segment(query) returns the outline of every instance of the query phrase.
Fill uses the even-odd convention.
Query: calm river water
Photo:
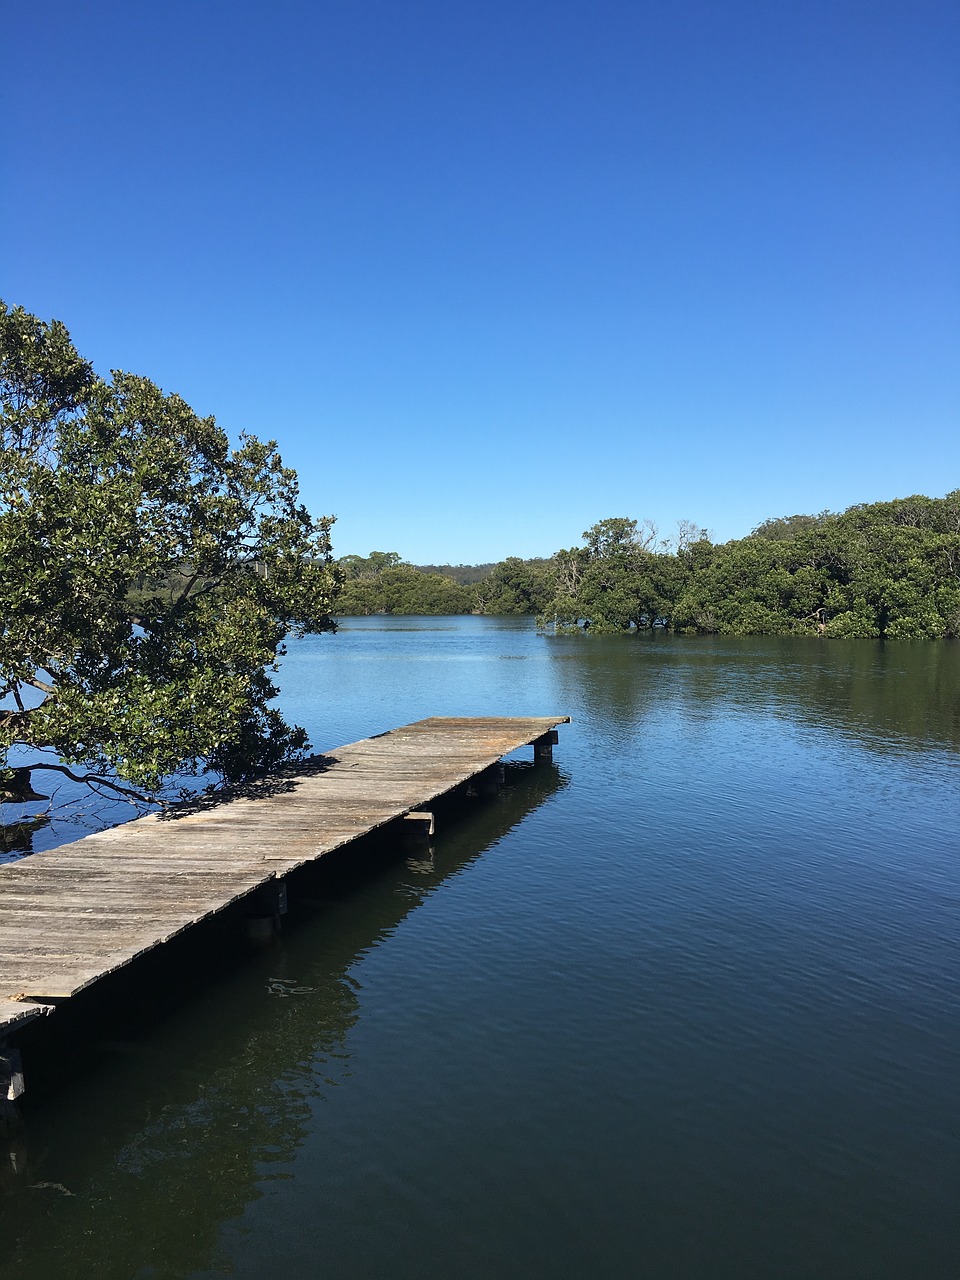
[[[275,951],[181,963],[131,999],[126,1015],[76,1051],[75,1079],[29,1105],[15,1173],[0,1174],[0,1271],[5,1280],[178,1280],[198,1278],[542,1280],[955,1277],[960,1274],[960,787],[960,646],[805,640],[539,636],[528,619],[373,619],[349,621],[339,635],[294,642],[282,670],[283,702],[321,750],[431,714],[570,714],[551,768],[516,767],[501,798],[474,806],[438,831],[432,860],[380,862],[360,878],[321,880]]]

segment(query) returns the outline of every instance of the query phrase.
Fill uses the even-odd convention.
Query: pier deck
[[[194,802],[154,814],[0,867],[0,1038],[110,973],[254,891],[393,820],[417,811],[489,768],[510,752],[531,743],[545,755],[565,717],[455,718],[430,718],[342,747],[259,784],[247,794],[228,800]]]

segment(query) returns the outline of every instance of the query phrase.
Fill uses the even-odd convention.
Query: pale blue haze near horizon
[[[936,497],[960,484],[958,411],[959,11],[948,2],[632,3],[616,0],[367,3],[55,1],[7,7],[1,297],[46,318],[60,317],[97,368],[142,372],[227,428],[277,438],[313,512],[337,514],[337,553],[395,550],[412,561],[476,561],[549,554],[605,515],[652,517],[667,535],[680,518],[694,519],[721,540],[742,535],[764,518],[924,492]]]

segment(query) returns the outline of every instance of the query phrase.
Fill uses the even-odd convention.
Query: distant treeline
[[[495,567],[494,562],[484,564],[472,565],[451,565],[447,564],[437,565],[421,565],[413,566],[421,572],[427,574],[439,574],[452,579],[462,585],[468,585],[476,583],[488,577]]]
[[[765,521],[744,538],[717,545],[693,522],[681,521],[674,539],[661,539],[654,525],[621,516],[602,520],[582,534],[583,545],[559,551],[549,559],[526,560],[515,557],[487,566],[413,566],[391,551],[344,557],[338,562],[345,575],[335,611],[341,616],[368,614],[531,614],[550,627],[604,631],[659,628],[685,633],[821,635],[831,637],[943,638],[960,636],[960,488],[938,499],[919,496],[852,507],[843,512],[781,517]]]

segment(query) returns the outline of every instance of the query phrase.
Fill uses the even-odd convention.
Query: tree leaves
[[[287,633],[333,630],[331,606],[341,576],[331,560],[331,516],[314,521],[300,501],[296,473],[284,465],[274,443],[245,436],[235,449],[212,418],[201,418],[178,396],[165,394],[148,379],[115,370],[110,380],[99,379],[73,349],[65,327],[0,305],[0,691],[10,712],[0,711],[0,768],[10,747],[51,748],[61,761],[156,792],[175,774],[213,768],[229,779],[241,778],[302,752],[306,738],[268,706],[276,691],[267,674]],[[39,704],[19,708],[30,689],[45,694]]]
[[[646,540],[636,521],[620,517],[603,520],[584,532],[585,547],[558,552],[554,559],[555,596],[541,611],[542,622],[604,631],[661,627],[679,631],[736,634],[801,634],[843,638],[933,639],[960,635],[960,490],[939,499],[917,496],[886,503],[862,504],[843,512],[765,520],[750,537],[717,546],[688,522],[682,522],[677,554],[668,554],[654,544],[655,530],[646,523]]]

